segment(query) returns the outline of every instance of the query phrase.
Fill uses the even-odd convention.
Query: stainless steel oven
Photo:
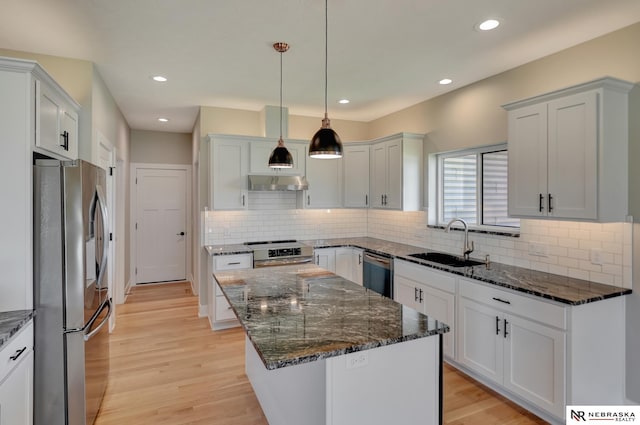
[[[284,240],[282,241],[271,241],[249,242],[245,243],[253,249],[253,264],[254,268],[281,266],[288,265],[313,263],[313,248],[309,246],[300,243],[294,240]]]

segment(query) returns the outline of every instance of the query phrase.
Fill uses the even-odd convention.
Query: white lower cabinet
[[[236,254],[232,255],[226,255],[212,256],[208,266],[209,283],[208,292],[208,316],[212,330],[219,330],[239,326],[236,316],[223,293],[213,277],[213,273],[219,271],[248,269],[253,267],[253,254]]]
[[[314,261],[316,265],[330,271],[334,273],[336,272],[336,248],[320,248],[314,250]]]
[[[446,357],[453,358],[455,354],[455,323],[456,277],[450,274],[437,271],[424,266],[397,259],[394,262],[394,300],[416,310],[445,323],[450,327],[450,331],[443,336],[443,352]]]
[[[458,323],[458,352],[457,361],[472,371],[516,394],[541,409],[557,417],[563,417],[565,405],[565,352],[564,307],[493,288],[461,278],[459,282]]]
[[[30,425],[33,421],[33,345],[33,326],[31,322],[0,349],[0,424],[13,425],[11,424]]]
[[[349,247],[341,247],[335,249],[335,273],[338,275],[363,286],[363,255],[364,251],[362,249]]]
[[[354,282],[363,285],[363,256],[364,250],[359,248],[349,247],[338,247],[336,248],[320,248],[314,250],[314,260],[315,264],[332,272],[346,279]]]

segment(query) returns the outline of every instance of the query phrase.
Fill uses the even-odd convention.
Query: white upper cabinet
[[[401,133],[373,141],[370,150],[370,206],[374,208],[414,211],[420,209],[422,205],[423,181],[423,135]]]
[[[342,207],[342,183],[343,159],[325,159],[309,158],[307,162],[307,178],[309,187],[305,195],[304,201],[305,208],[335,208]]]
[[[249,144],[243,137],[210,135],[209,139],[210,165],[210,207],[215,210],[247,210],[248,198],[247,186],[248,182]]]
[[[36,109],[35,132],[35,146],[50,153],[69,159],[78,159],[78,107],[58,87],[36,80]]]
[[[370,177],[369,173],[370,165],[370,144],[354,143],[356,144],[344,145],[343,167],[344,173],[344,207],[349,208],[365,208],[369,207],[369,181]]]
[[[518,217],[547,217],[557,219],[571,219],[601,221],[624,221],[628,211],[628,93],[633,84],[610,78],[605,78],[503,106],[508,112],[509,194],[509,214]]]
[[[293,141],[285,140],[285,146],[291,154],[293,159],[293,168],[276,169],[268,167],[268,161],[272,152],[277,146],[277,139],[253,138],[245,138],[250,144],[250,155],[249,174],[266,174],[297,175],[304,176],[306,172],[306,155],[308,142],[300,141]]]

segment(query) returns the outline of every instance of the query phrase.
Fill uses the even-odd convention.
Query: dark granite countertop
[[[33,310],[18,310],[16,311],[0,312],[0,348],[11,339],[11,337],[15,334],[33,318]]]
[[[534,270],[492,262],[488,270],[484,265],[469,267],[452,267],[433,262],[410,257],[409,254],[433,251],[428,249],[371,238],[341,238],[318,241],[303,241],[308,245],[319,248],[347,246],[356,247],[437,269],[465,277],[566,304],[571,305],[578,305],[623,295],[630,294],[631,289],[602,284]]]
[[[449,332],[449,327],[445,324],[314,265],[299,265],[220,272],[213,274],[267,369],[275,369],[430,336]]]
[[[578,305],[632,293],[631,289],[597,283],[579,279],[493,262],[488,270],[484,265],[471,267],[452,267],[433,262],[410,257],[409,254],[433,251],[428,249],[367,237],[360,238],[337,238],[333,239],[300,241],[314,248],[347,247],[355,247],[437,269],[480,281],[551,300],[570,305]],[[205,247],[211,255],[220,255],[252,252],[244,245],[221,245]]]

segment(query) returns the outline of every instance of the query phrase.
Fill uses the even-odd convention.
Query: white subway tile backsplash
[[[367,236],[457,254],[461,251],[463,235],[459,230],[445,233],[443,229],[427,228],[427,215],[425,211],[408,212],[365,209],[349,209],[315,210],[295,209],[295,194],[287,193],[261,195],[257,192],[251,200],[251,205],[260,205],[260,210],[236,211],[206,211],[204,235],[207,244],[226,244],[250,241],[282,239],[323,239]],[[603,283],[631,287],[632,227],[631,223],[599,223],[569,222],[553,220],[523,220],[518,238],[477,233],[470,233],[469,238],[476,244],[472,257],[483,258],[489,253],[492,261]],[[546,244],[547,257],[532,256],[528,253],[530,242]],[[592,265],[590,255],[592,248],[600,250],[601,265]]]

